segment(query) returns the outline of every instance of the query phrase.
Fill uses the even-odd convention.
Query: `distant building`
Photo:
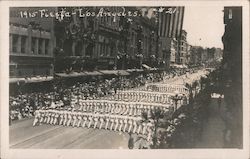
[[[21,11],[23,14],[27,13],[31,13],[40,9],[45,9],[53,11],[55,8],[10,8],[10,14],[9,37],[10,61],[9,66],[10,64],[10,77],[22,77],[45,76],[49,76],[53,75],[53,50],[55,46],[55,41],[53,29],[53,18],[21,18]]]
[[[209,58],[208,57],[208,52],[207,48],[202,48],[201,53],[201,62],[203,63],[207,63]]]
[[[202,62],[202,56],[203,48],[199,46],[191,46],[190,49],[190,65],[200,65]]]
[[[186,45],[187,51],[186,60],[186,64],[188,64],[189,65],[191,61],[191,48],[192,46],[191,45],[187,43],[187,47]]]
[[[214,59],[218,61],[218,60],[222,60],[223,56],[223,50],[220,48],[215,48]]]
[[[178,40],[178,52],[176,60],[176,63],[183,64],[187,64],[187,33],[184,29],[183,31],[182,29],[181,36]]]
[[[174,38],[172,38],[171,40],[170,53],[171,51],[170,58],[170,63],[172,64],[176,63],[176,59],[178,48],[178,41]]]

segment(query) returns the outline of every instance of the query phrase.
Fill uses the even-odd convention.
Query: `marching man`
[[[88,119],[87,115],[84,113],[83,114],[83,120],[82,127],[85,127],[86,123]]]
[[[89,115],[88,119],[89,119],[88,127],[89,129],[92,123],[93,119],[92,115]]]
[[[100,115],[100,124],[99,129],[101,129],[104,121],[104,116],[102,115]]]
[[[66,126],[68,114],[68,113],[65,109],[64,114],[64,118],[63,116],[64,119],[63,126]]]
[[[47,119],[46,123],[49,124],[49,121],[50,123],[52,113],[51,110],[49,110],[47,115]]]
[[[41,118],[41,115],[40,110],[37,110],[34,112],[35,116],[33,123],[33,126],[37,125],[35,124],[38,123],[40,118]]]
[[[51,118],[49,124],[51,124],[52,125],[54,121],[56,112],[53,108],[53,110],[51,110]]]
[[[39,112],[41,113],[40,118],[39,124],[40,122],[40,125],[43,121],[45,117],[45,111],[43,109]]]
[[[115,118],[115,124],[116,122],[115,126],[114,131],[116,131],[118,127],[119,123],[119,120],[117,116]]]
[[[129,124],[128,134],[129,133],[130,133],[133,125],[133,121],[130,117],[128,122]]]
[[[61,112],[56,110],[55,113],[54,122],[53,120],[53,125],[56,125],[58,121],[59,115]]]
[[[94,117],[94,123],[95,121],[94,126],[94,130],[96,128],[98,121],[98,115],[95,114],[93,117]]]
[[[137,128],[137,122],[135,118],[134,117],[133,126],[134,126],[133,133],[135,133]]]
[[[74,112],[72,113],[73,117],[73,121],[72,126],[75,127],[77,120],[77,112]]]
[[[82,114],[83,113],[79,112],[77,114],[78,121],[77,123],[77,127],[80,127],[80,125],[82,121]]]
[[[110,121],[111,121],[110,131],[111,130],[112,130],[114,123],[114,118],[112,116]]]
[[[68,119],[67,126],[70,126],[72,118],[72,114],[73,116],[72,112],[68,112]]]
[[[124,117],[121,117],[120,120],[119,132],[123,131],[122,130],[123,123],[124,121]]]
[[[44,113],[43,123],[46,123],[48,116],[48,108],[45,108]]]
[[[125,116],[124,117],[124,121],[123,121],[125,125],[124,124],[123,132],[125,132],[127,128],[128,119],[127,118],[129,117]]]
[[[106,117],[106,122],[105,129],[107,130],[108,129],[109,121],[110,121],[110,117]]]
[[[64,114],[65,112],[63,110],[61,114],[60,112],[60,120],[59,125],[62,125],[64,120]]]

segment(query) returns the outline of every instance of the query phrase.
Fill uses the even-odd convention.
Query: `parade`
[[[111,131],[123,133],[134,134],[144,139],[148,145],[153,144],[153,138],[155,126],[155,122],[151,117],[153,112],[159,111],[166,116],[177,111],[178,108],[189,103],[189,99],[188,88],[186,88],[184,83],[180,84],[184,77],[188,78],[185,73],[177,76],[175,81],[180,83],[178,84],[172,84],[161,81],[157,83],[152,83],[148,82],[143,86],[128,89],[124,89],[113,91],[109,94],[92,99],[86,99],[82,93],[79,93],[71,98],[70,104],[66,106],[62,103],[53,100],[49,106],[42,106],[34,112],[34,117],[33,126],[39,126],[45,124],[55,126],[89,129],[102,129],[107,131]],[[166,131],[172,132],[175,128],[171,124]],[[179,124],[179,119],[175,119],[172,124]],[[175,96],[182,97],[177,101],[173,101]],[[205,71],[201,72],[199,77],[208,73]],[[193,82],[199,80],[199,79],[193,77]],[[181,114],[179,118],[181,119],[186,116]],[[146,114],[147,120],[143,119]]]

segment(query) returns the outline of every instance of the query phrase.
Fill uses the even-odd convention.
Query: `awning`
[[[142,64],[142,65],[144,68],[149,70],[152,69],[152,68],[145,64]]]
[[[117,70],[117,75],[126,76],[130,75],[130,73],[124,70]]]
[[[115,70],[102,70],[98,71],[106,75],[117,75],[117,71]]]
[[[46,77],[48,78],[44,77],[34,77],[26,79],[24,78],[11,78],[9,79],[9,83],[15,83],[19,82],[26,83],[33,83],[42,82],[49,81],[53,80],[53,77],[51,76]]]
[[[53,80],[53,77],[51,76],[47,77],[48,78],[44,77],[39,77],[41,78],[37,77],[38,78],[35,77],[25,81],[27,82],[25,83],[33,83],[42,82],[49,81]]]
[[[125,71],[130,72],[143,72],[145,70],[141,69],[128,69]]]
[[[84,72],[86,75],[90,76],[94,76],[103,75],[103,73],[97,71],[87,72],[88,71]]]
[[[9,81],[9,83],[14,83],[21,82],[25,82],[25,79],[23,78],[10,78]]]
[[[77,73],[79,72],[75,72],[71,73],[68,73],[70,74],[64,73],[56,73],[57,76],[66,78],[69,77],[76,77],[85,76],[87,75],[83,72]]]

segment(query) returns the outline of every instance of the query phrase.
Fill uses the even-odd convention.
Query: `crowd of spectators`
[[[141,74],[134,76],[122,77],[122,76],[109,79],[105,79],[105,78],[94,81],[82,82],[83,83],[77,82],[70,86],[65,86],[59,85],[55,86],[54,91],[42,92],[21,93],[14,96],[10,96],[9,101],[9,111],[11,120],[20,120],[20,119],[32,117],[35,110],[44,107],[49,107],[55,104],[63,107],[66,106],[72,106],[72,103],[76,103],[78,99],[95,99],[100,98],[104,96],[109,95],[116,93],[117,90],[121,90],[133,88],[143,86],[147,82],[154,82],[158,81],[162,79],[165,73],[148,73],[146,74]]]
[[[161,81],[165,78],[171,78],[177,76],[183,75],[187,72],[193,72],[198,69],[172,69],[168,72],[164,71],[151,73],[147,72],[147,73],[143,72],[135,75],[125,76],[119,76],[111,78],[102,78],[97,80],[78,82],[74,82],[71,86],[66,86],[62,83],[54,85],[53,91],[34,92],[24,93],[20,93],[9,98],[9,115],[11,121],[16,120],[20,120],[24,118],[28,118],[33,116],[34,111],[42,107],[51,107],[55,106],[67,107],[71,107],[75,105],[81,99],[85,100],[102,98],[102,97],[115,94],[117,90],[123,90],[135,88],[143,86],[147,83],[153,82],[157,82]]]

